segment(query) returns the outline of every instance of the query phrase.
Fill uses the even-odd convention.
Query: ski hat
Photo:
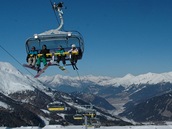
[[[47,46],[45,44],[41,47],[43,47],[47,48]]]
[[[75,48],[77,46],[74,44],[72,44],[72,48]]]
[[[63,48],[62,45],[59,45],[58,48],[61,49]]]
[[[33,49],[35,50],[36,49],[33,45],[32,48]]]

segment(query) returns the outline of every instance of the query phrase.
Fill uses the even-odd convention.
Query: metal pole
[[[63,21],[63,15],[62,17],[63,13],[61,9],[61,7],[58,7],[58,11],[60,20],[60,24],[58,28],[57,27],[58,32],[62,27],[64,22]]]
[[[85,129],[87,129],[87,117],[88,116],[84,115],[85,127]]]

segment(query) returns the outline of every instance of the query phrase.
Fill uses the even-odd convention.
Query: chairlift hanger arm
[[[58,31],[61,30],[62,26],[63,27],[64,22],[63,17],[63,13],[62,9],[63,5],[63,2],[60,2],[57,4],[54,3],[53,5],[53,9],[58,12],[60,20],[60,24],[58,28],[57,29]]]

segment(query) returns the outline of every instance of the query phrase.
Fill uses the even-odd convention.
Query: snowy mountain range
[[[51,124],[61,124],[63,125],[83,123],[83,121],[78,122],[78,121],[73,119],[73,116],[80,110],[89,110],[82,107],[82,105],[89,105],[91,104],[85,101],[80,98],[74,96],[63,92],[52,90],[49,86],[44,84],[38,80],[32,77],[23,74],[15,68],[10,64],[6,62],[0,62],[0,111],[1,109],[0,118],[0,126],[16,127],[21,126],[28,126],[28,125],[32,126],[36,125],[43,126]],[[130,123],[124,121],[112,115],[105,111],[101,110],[101,108],[93,106],[94,110],[99,117],[102,124],[118,125],[120,124],[125,125]],[[56,113],[51,112],[47,109],[47,105],[55,101],[65,104],[67,111],[61,112],[54,112]],[[100,103],[106,103],[106,105],[110,105],[106,100],[99,97]]]
[[[51,84],[51,86],[55,86],[63,84],[64,85],[69,85],[75,87],[80,87],[81,82],[80,84],[79,82],[81,81],[82,83],[89,82],[96,85],[105,86],[112,86],[116,87],[121,86],[125,86],[126,88],[132,85],[147,84],[157,84],[163,82],[168,82],[172,83],[172,72],[167,72],[165,73],[158,74],[156,73],[151,73],[143,74],[136,76],[135,76],[131,74],[127,74],[126,76],[122,77],[115,77],[117,78],[102,76],[95,76],[91,75],[85,76],[80,77],[81,80],[78,79],[78,77],[71,77],[58,75],[54,76],[45,76],[40,78],[40,80],[42,80],[46,83]]]
[[[171,90],[172,78],[172,72],[167,72],[159,74],[155,73],[149,73],[136,76],[129,74],[123,77],[119,77],[113,78],[114,77],[93,76],[92,75],[84,76],[80,77],[80,79],[77,77],[71,77],[58,75],[54,76],[48,76],[40,77],[39,80],[46,85],[48,85],[50,88],[59,90],[65,92],[69,93],[78,92],[87,93],[97,95],[102,97],[109,101],[111,104],[115,106],[117,102],[115,101],[116,99],[124,104],[125,104],[129,101],[138,100],[136,101],[143,100],[153,97],[153,96],[162,94],[167,92]]]
[[[171,101],[172,81],[172,72],[163,73],[159,74],[153,73],[149,73],[136,76],[129,74],[123,77],[118,77],[116,78],[104,76],[95,76],[89,75],[80,77],[80,79],[77,77],[62,76],[60,75],[39,77],[41,78],[37,79],[23,74],[15,68],[10,64],[6,62],[0,62],[0,106],[1,112],[0,117],[3,118],[4,116],[13,115],[11,121],[15,122],[19,119],[16,119],[17,116],[22,117],[23,110],[25,110],[26,121],[20,123],[19,125],[23,125],[21,123],[30,124],[32,125],[40,123],[44,125],[43,123],[51,123],[55,116],[51,116],[50,112],[47,109],[46,105],[54,100],[62,101],[70,107],[71,111],[68,111],[68,113],[75,113],[79,105],[92,103],[98,109],[96,109],[99,114],[104,114],[109,113],[113,116],[107,116],[115,120],[116,119],[121,120],[113,115],[119,115],[123,117],[127,117],[131,119],[142,121],[151,120],[166,120],[172,120],[172,115],[166,115],[166,111],[167,112],[172,112],[165,108],[167,105],[171,105]],[[147,107],[152,107],[151,112],[148,112],[140,118],[139,115],[140,108],[142,109],[140,105],[147,105]],[[60,116],[56,115],[56,119],[65,122],[65,116],[61,114]],[[36,118],[30,123],[26,122],[29,121],[30,117]],[[165,97],[165,101],[159,101],[161,96]],[[162,112],[156,115],[152,112],[157,112],[161,110]],[[70,122],[74,122],[71,118],[67,118]],[[159,108],[154,108],[154,105],[159,105]],[[145,103],[152,100],[152,103]],[[102,112],[106,110],[106,113]]]
[[[108,101],[112,105],[114,106],[116,110],[114,110],[108,106],[104,105],[105,110],[113,110],[111,113],[115,115],[121,115],[130,119],[134,119],[136,121],[156,120],[160,120],[164,119],[171,120],[172,116],[170,115],[164,118],[163,113],[155,114],[151,112],[159,112],[155,110],[161,110],[161,109],[154,108],[154,106],[147,105],[148,107],[152,107],[153,109],[145,115],[141,119],[139,116],[141,110],[139,110],[140,106],[136,106],[137,104],[144,105],[145,101],[147,101],[152,98],[157,99],[161,98],[162,95],[170,93],[172,90],[172,72],[168,72],[159,74],[155,73],[149,73],[136,76],[129,74],[123,77],[119,77],[113,78],[114,77],[93,76],[91,75],[80,77],[80,81],[77,77],[70,77],[58,75],[49,77],[45,76],[38,79],[46,85],[47,85],[53,89],[57,89],[57,90],[70,93],[96,105],[102,105],[95,100],[96,96],[101,97]],[[164,103],[155,99],[155,105],[160,105],[161,108],[167,106],[168,102]],[[171,97],[165,99],[171,101]],[[167,110],[162,110],[164,112],[170,112]],[[162,107],[161,104],[165,104]],[[137,110],[138,112],[132,112]],[[168,94],[164,96],[169,96]]]
[[[126,88],[132,85],[136,85],[147,84],[151,85],[152,84],[156,84],[164,82],[167,82],[172,83],[172,72],[168,72],[159,74],[155,73],[149,73],[136,76],[129,74],[123,77],[118,77],[114,78],[110,77],[87,75],[89,76],[83,76],[79,79],[78,77],[72,77],[59,75],[53,76],[46,76],[38,78],[45,84],[48,84],[55,88],[58,86],[63,85],[69,85],[75,87],[80,87],[84,83],[97,85],[102,86],[112,86],[117,87],[122,86]],[[7,94],[19,91],[26,90],[33,90],[36,88],[42,89],[45,88],[40,82],[31,77],[24,75],[11,65],[11,64],[3,62],[0,62],[0,73],[1,79],[0,77],[0,82],[1,88],[0,86],[0,91]],[[20,82],[21,83],[16,83],[16,82]]]

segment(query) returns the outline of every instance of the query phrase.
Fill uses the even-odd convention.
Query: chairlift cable
[[[80,84],[82,82],[78,71],[76,68],[76,71],[80,81]]]
[[[24,67],[23,66],[13,55],[9,52],[1,45],[0,44],[0,48],[3,50],[12,58],[20,65],[29,73],[33,76],[34,76],[29,70]]]
[[[49,0],[53,10],[57,23],[60,25],[60,23],[58,19],[58,17],[53,7],[53,4],[51,0]]]

